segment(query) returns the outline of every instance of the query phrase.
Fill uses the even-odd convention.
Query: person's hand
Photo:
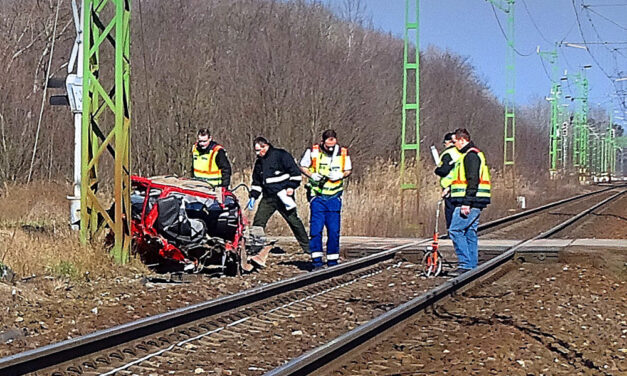
[[[462,205],[464,206],[461,206],[461,210],[460,211],[462,215],[467,216],[469,215],[471,210],[470,206],[466,205]]]
[[[322,175],[316,172],[315,172],[311,174],[311,179],[316,182],[320,181],[323,177]]]
[[[447,187],[442,191],[441,196],[443,198],[444,198],[448,196],[450,192],[450,187]]]
[[[292,196],[294,193],[294,189],[292,188],[288,188],[287,187],[286,192],[288,196]]]
[[[257,201],[253,198],[250,198],[247,204],[246,209],[249,210],[253,210],[255,205],[255,201]]]
[[[329,180],[333,182],[341,180],[344,176],[343,172],[339,171],[331,171],[329,175]]]

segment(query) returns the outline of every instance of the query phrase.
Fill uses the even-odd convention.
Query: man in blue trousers
[[[455,146],[461,154],[454,169],[453,175],[454,179],[451,185],[451,202],[455,207],[449,230],[449,235],[452,240],[458,260],[458,269],[448,275],[456,276],[477,267],[478,259],[478,244],[477,229],[481,211],[490,203],[491,195],[491,189],[490,174],[484,154],[471,141],[469,132],[465,129],[461,128],[455,131]]]
[[[307,186],[309,191],[310,211],[310,239],[309,246],[311,254],[313,270],[317,270],[323,267],[323,257],[322,234],[325,226],[327,230],[327,266],[337,265],[339,261],[342,194],[344,187],[344,179],[350,175],[352,171],[351,161],[347,149],[337,144],[337,133],[333,130],[325,130],[322,135],[322,141],[306,150],[300,162],[300,169],[309,179]]]

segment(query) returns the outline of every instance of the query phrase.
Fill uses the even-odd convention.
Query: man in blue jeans
[[[307,185],[310,205],[310,239],[309,246],[311,253],[313,271],[323,268],[323,259],[322,234],[325,226],[328,234],[326,258],[328,267],[337,265],[339,261],[340,227],[341,222],[342,194],[344,187],[344,179],[350,175],[352,170],[351,162],[347,149],[337,144],[337,136],[335,130],[325,130],[322,135],[322,141],[306,150],[300,162],[300,171],[310,179]]]
[[[449,231],[449,235],[452,240],[458,260],[458,269],[448,275],[456,276],[476,267],[478,262],[478,243],[477,230],[481,211],[490,203],[491,193],[490,173],[486,161],[485,155],[471,141],[469,132],[465,129],[461,128],[455,131],[455,146],[462,155],[454,169],[454,179],[451,185],[451,202],[455,207]]]

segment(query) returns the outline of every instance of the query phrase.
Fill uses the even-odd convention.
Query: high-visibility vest
[[[465,157],[467,156],[468,152],[472,151],[476,152],[480,160],[480,164],[479,183],[476,198],[481,202],[489,203],[491,196],[491,182],[489,168],[488,168],[484,154],[477,147],[472,147],[465,153],[462,156],[458,161],[455,168],[455,179],[451,185],[451,198],[462,198],[466,196],[466,191],[468,183],[466,177],[464,162]]]
[[[334,158],[321,151],[319,144],[314,144],[311,149],[311,164],[309,170],[312,173],[316,173],[328,177],[330,172],[335,171],[339,171],[343,173],[345,169],[346,158],[348,153],[346,148],[342,147],[341,146],[339,155]],[[312,191],[316,194],[327,195],[335,195],[343,190],[343,179],[333,182],[327,180],[322,187],[317,186],[314,181],[311,183],[312,187]]]
[[[450,186],[455,179],[456,173],[456,168],[455,168],[457,161],[463,156],[456,147],[452,146],[443,151],[440,157],[440,162],[437,167],[441,167],[443,163],[442,159],[447,154],[451,156],[453,167],[450,171],[448,175],[440,178],[440,184],[442,188],[446,188]]]
[[[218,167],[216,162],[218,151],[224,148],[216,143],[209,153],[201,154],[197,148],[197,144],[194,144],[192,152],[193,152],[193,163],[194,177],[206,181],[215,187],[222,185],[222,171]]]

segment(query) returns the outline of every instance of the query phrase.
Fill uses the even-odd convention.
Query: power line
[[[547,39],[539,28],[530,12],[526,2],[525,0],[522,0],[522,2],[528,15],[531,20],[533,25],[540,35],[543,40],[544,38],[544,41],[550,44],[552,44],[552,42]]]
[[[551,76],[548,71],[545,64],[544,60],[540,54],[538,54],[539,57],[542,64],[543,69],[546,75],[549,79],[551,82],[555,83],[555,81]]]
[[[507,42],[510,42],[501,24],[497,14],[494,6],[491,2],[491,6],[498,25],[500,29],[503,36]],[[515,47],[516,46],[512,46],[515,53],[519,55],[519,56],[526,57],[530,56],[535,53],[533,52],[532,52],[528,54],[524,54],[518,51]]]
[[[594,4],[584,5],[587,7],[616,7],[627,6],[627,3],[620,3],[618,4]]]
[[[589,20],[591,26],[599,40],[602,41],[603,39],[600,34],[597,28],[592,20],[589,10],[585,7],[588,17],[588,22]],[[614,51],[607,46],[608,43],[600,42],[599,44],[603,45],[611,54],[614,60],[615,64],[615,68],[619,67],[618,66],[618,61],[614,52]]]
[[[587,6],[583,5],[582,7],[588,11],[591,12],[595,13],[595,14],[609,22],[622,29],[627,31],[627,28],[619,24],[613,20],[598,12],[593,9],[590,9],[589,6]]]
[[[594,62],[603,73],[610,81],[614,87],[617,95],[619,91],[615,81],[606,71],[596,58],[592,53],[588,47],[586,50]],[[584,43],[588,43],[585,37],[581,23],[579,18],[579,14],[576,7],[575,0],[570,0],[572,1],[573,9],[575,13],[576,19],[581,36]],[[593,28],[599,37],[599,39],[602,39],[599,34],[590,17],[589,20]],[[626,106],[624,96],[623,94],[623,99],[621,105],[625,111]],[[583,5],[582,1],[582,9],[587,9]]]
[[[578,26],[582,39],[586,44],[588,43],[583,32],[583,29],[580,21],[579,16],[575,2],[575,0],[571,0],[575,14]],[[603,67],[596,58],[591,52],[589,48],[586,48],[586,50],[594,62],[599,68],[607,77],[609,79],[613,82],[611,76],[607,73]]]

